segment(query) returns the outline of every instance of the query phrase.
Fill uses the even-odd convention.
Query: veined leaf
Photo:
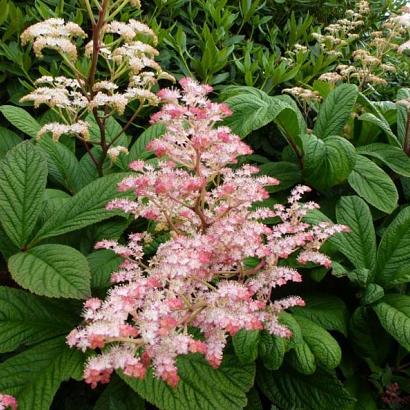
[[[361,154],[366,156],[375,158],[381,161],[397,174],[407,177],[410,177],[410,159],[401,148],[398,147],[380,143],[374,143],[369,145],[358,147],[357,152]]]
[[[140,380],[120,375],[138,394],[162,410],[213,410],[217,409],[232,410],[239,410],[244,408],[247,402],[246,393],[252,386],[255,372],[254,364],[244,364],[239,366],[236,357],[225,354],[222,365],[218,369],[214,369],[208,365],[202,356],[197,355],[181,356],[177,359],[178,367],[178,373],[181,379],[176,389],[169,387],[166,383],[155,378],[150,370],[144,380]]]
[[[302,175],[299,166],[291,162],[280,161],[282,162],[268,162],[263,164],[259,167],[262,174],[271,176],[276,178],[280,181],[280,185],[265,187],[270,192],[278,192],[289,188],[295,185],[301,181]]]
[[[65,342],[65,338],[55,338],[16,355],[0,364],[0,391],[10,394],[16,397],[18,402],[19,410],[44,410],[50,408],[53,398],[61,383],[72,378],[81,379],[83,362],[81,353],[76,349],[70,349]]]
[[[0,205],[1,223],[6,233],[16,246],[21,248],[27,243],[34,228],[43,205],[43,197],[46,185],[47,173],[47,167],[43,157],[36,147],[34,147],[28,140],[14,147],[7,155],[0,164]]]
[[[403,144],[405,137],[407,120],[408,112],[407,108],[398,104],[397,105],[397,128],[398,138],[402,145]],[[403,88],[398,91],[397,96],[397,101],[408,98],[410,97],[410,89],[408,88]]]
[[[24,133],[32,137],[36,137],[41,128],[40,124],[25,110],[19,107],[8,105],[0,105],[0,111],[11,124]]]
[[[358,269],[366,268],[371,270],[375,267],[376,261],[376,237],[371,213],[367,204],[359,196],[347,196],[340,199],[336,207],[336,211],[337,223],[346,225],[350,228],[350,232],[336,235],[335,239],[338,245],[338,250],[347,257],[354,266]]]
[[[315,357],[312,351],[307,343],[303,342],[290,351],[286,357],[287,361],[294,369],[303,374],[308,375],[315,373],[317,367]]]
[[[258,385],[264,394],[274,403],[284,410],[304,409],[315,410],[335,409],[344,410],[348,410],[349,406],[354,402],[353,398],[343,386],[336,376],[319,368],[314,375],[303,375],[291,369],[282,368],[278,371],[271,371],[261,368],[257,374],[257,381]]]
[[[375,281],[385,287],[390,287],[410,281],[410,255],[409,251],[410,243],[410,206],[400,212],[384,232],[378,251],[375,277]]]
[[[140,134],[132,146],[129,151],[128,157],[128,161],[131,162],[135,160],[139,160],[148,158],[152,153],[147,151],[146,147],[149,142],[153,140],[161,137],[165,132],[165,126],[162,124],[154,124],[146,129],[142,134]]]
[[[113,174],[98,179],[92,182],[83,188],[74,196],[57,212],[42,226],[32,242],[38,242],[44,239],[80,229],[84,227],[104,220],[119,214],[119,212],[108,211],[104,208],[111,199],[129,196],[129,193],[124,194],[117,191],[117,185],[127,174]]]
[[[410,296],[395,294],[388,294],[380,302],[373,306],[373,308],[385,330],[397,340],[399,344],[409,351],[410,351]]]
[[[55,336],[66,334],[75,325],[75,321],[64,313],[58,310],[53,302],[36,296],[24,291],[6,287],[0,287],[0,353],[10,352],[14,350],[22,344],[32,344],[37,343]]]
[[[10,149],[22,142],[22,139],[9,129],[2,127],[0,127],[0,159],[4,157]]]
[[[109,250],[98,250],[88,255],[87,257],[91,272],[91,286],[94,288],[100,288],[109,287],[111,284],[110,279],[113,272],[117,269],[119,265],[122,261],[122,258],[117,255],[113,252]]]
[[[25,252],[21,252],[11,257],[8,262],[8,266],[14,280],[22,287],[29,290],[34,293],[50,297],[71,298],[81,299],[90,295],[90,272],[86,258],[78,251],[68,246],[53,244],[47,244],[35,247]]]
[[[248,331],[246,330],[241,330],[235,334],[232,339],[236,355],[242,363],[250,363],[256,360],[258,353],[258,347],[260,336],[260,332],[257,330]]]
[[[286,350],[287,340],[283,338],[272,335],[266,331],[262,331],[260,335],[259,350],[259,355],[265,367],[271,370],[276,370],[280,368],[283,362]]]
[[[355,190],[358,195],[364,199],[370,204],[383,212],[390,213],[397,207],[398,197],[398,193],[396,187],[390,177],[380,168],[370,160],[361,155],[357,155],[355,167],[349,176],[348,181],[351,187]]]
[[[327,97],[321,105],[318,117],[314,126],[313,133],[322,139],[335,135],[340,135],[346,123],[350,116],[357,99],[358,94],[358,90],[356,86],[352,84],[342,84],[335,88]]]
[[[366,121],[376,125],[384,131],[388,138],[389,143],[397,147],[401,147],[401,145],[399,141],[396,136],[391,129],[389,124],[385,118],[382,115],[378,116],[374,115],[376,114],[368,113],[363,113],[359,118],[359,120]]]

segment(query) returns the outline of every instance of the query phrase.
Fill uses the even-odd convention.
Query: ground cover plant
[[[186,0],[158,1],[141,5],[138,0],[2,1],[0,66],[2,87],[0,141],[0,409],[303,409],[407,409],[410,404],[410,252],[410,90],[408,86],[410,10],[400,1],[347,2]]]

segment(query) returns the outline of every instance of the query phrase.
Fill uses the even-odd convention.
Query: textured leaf
[[[380,143],[376,143],[368,145],[357,148],[357,152],[366,156],[375,158],[381,161],[397,174],[407,177],[410,177],[410,159],[401,148],[398,147]]]
[[[259,355],[262,361],[263,365],[267,368],[271,370],[275,370],[279,369],[283,362],[286,350],[287,340],[283,338],[272,335],[265,331],[262,331],[260,335],[259,350]]]
[[[24,291],[5,287],[0,287],[0,353],[9,352],[14,350],[22,344],[32,344],[37,343],[55,336],[62,335],[68,332],[75,324],[72,319],[62,312],[57,310],[54,303],[43,298],[38,297]]]
[[[345,390],[342,383],[332,374],[328,373],[322,369],[318,369],[314,375],[303,375],[291,369],[282,368],[278,371],[271,371],[261,368],[257,373],[257,381],[258,385],[262,391],[271,401],[284,410],[304,409],[315,410],[335,409],[342,410],[347,410],[349,406],[354,400],[352,396]]]
[[[40,147],[46,155],[47,159],[49,174],[56,182],[66,188],[69,192],[74,193],[80,189],[81,185],[82,176],[78,160],[72,152],[64,145],[58,142],[54,142],[50,137],[45,136],[41,140],[39,144]]]
[[[410,206],[400,212],[384,232],[378,249],[375,281],[385,287],[391,287],[399,284],[408,282],[410,279],[410,254],[409,250],[410,244]]]
[[[0,111],[11,124],[18,129],[29,136],[34,138],[40,130],[41,126],[27,111],[22,108],[14,106],[8,105],[0,106]]]
[[[98,179],[92,182],[83,188],[74,196],[70,200],[70,201],[57,212],[41,227],[34,240],[35,243],[46,238],[55,236],[74,231],[109,218],[119,213],[118,212],[108,211],[105,208],[108,202],[113,199],[127,196],[128,194],[118,192],[117,185],[127,174],[113,174]]]
[[[232,410],[244,409],[247,401],[246,394],[253,384],[255,369],[253,364],[239,365],[235,356],[225,355],[222,365],[217,370],[210,367],[200,355],[191,355],[178,357],[178,372],[181,379],[176,389],[171,388],[163,382],[153,377],[151,370],[143,381],[120,375],[124,380],[141,396],[162,410],[213,410],[217,409]]]
[[[334,369],[340,364],[341,358],[341,350],[336,340],[325,330],[323,328],[312,321],[301,316],[293,314],[302,330],[303,339],[309,347],[315,357],[317,362],[321,364],[328,369]]]
[[[395,294],[389,294],[384,297],[381,302],[373,306],[373,308],[377,315],[382,325],[388,333],[394,337],[401,346],[410,351],[410,296]]]
[[[316,369],[316,362],[315,357],[312,351],[307,343],[303,342],[295,347],[295,348],[288,353],[287,357],[287,361],[294,369],[303,374],[309,375],[315,373]]]
[[[334,136],[328,137],[324,140],[318,138],[314,135],[306,135],[303,137],[304,153],[304,167],[303,174],[310,184],[319,189],[325,190],[330,188],[345,181],[353,169],[356,158],[354,146],[345,139],[340,137]]]
[[[377,116],[375,114],[369,113],[363,113],[359,118],[359,120],[369,122],[377,126],[382,130],[384,131],[388,138],[390,144],[400,147],[401,145],[399,141],[396,136],[391,129],[389,124],[387,120],[381,115]]]
[[[245,330],[241,330],[235,334],[232,339],[236,355],[242,363],[250,363],[256,360],[258,353],[258,348],[260,333],[258,330],[249,331]]]
[[[11,358],[0,364],[0,391],[13,395],[17,398],[19,410],[45,410],[50,408],[54,396],[61,383],[72,378],[81,378],[83,360],[80,352],[75,349],[69,349],[65,342],[65,338],[56,338],[38,345],[30,349]]]
[[[384,289],[380,286],[376,284],[372,283],[370,283],[365,290],[361,299],[361,303],[365,305],[374,303],[380,299],[384,296]]]
[[[4,157],[10,149],[22,142],[22,139],[13,132],[4,127],[0,127],[0,159]]]
[[[397,128],[398,138],[402,145],[403,144],[405,137],[408,113],[407,108],[401,105],[397,104]],[[398,91],[397,96],[397,101],[408,98],[410,97],[410,89],[408,88],[403,88]]]
[[[346,123],[350,116],[357,99],[358,94],[358,90],[356,86],[351,84],[342,84],[335,88],[327,97],[321,105],[318,117],[315,124],[313,131],[314,134],[323,139],[333,135],[340,135]]]
[[[338,224],[344,224],[350,228],[350,232],[335,236],[338,246],[338,251],[345,255],[354,266],[358,269],[367,268],[371,270],[375,267],[376,261],[376,236],[371,213],[369,207],[360,197],[354,196],[347,196],[340,199],[336,207],[336,216]]]
[[[98,250],[88,255],[87,257],[91,272],[91,288],[98,288],[109,287],[111,284],[110,279],[112,273],[116,270],[123,259],[110,250]]]
[[[278,192],[289,188],[295,185],[301,181],[302,175],[300,169],[296,164],[289,162],[281,161],[283,162],[270,162],[263,164],[259,167],[262,174],[271,176],[277,178],[280,182],[280,184],[276,186],[269,186],[265,188],[270,192]]]
[[[347,336],[347,327],[348,311],[344,302],[337,297],[323,294],[312,294],[310,295],[303,296],[306,306],[302,308],[297,307],[292,309],[292,313],[296,311],[297,315],[305,317],[327,330],[336,330]]]
[[[393,182],[385,172],[370,160],[360,155],[357,155],[356,162],[354,169],[348,178],[348,182],[358,195],[364,199],[370,204],[383,212],[390,213],[397,207],[398,197],[398,192]]]
[[[293,348],[299,344],[303,342],[302,331],[298,322],[293,316],[293,315],[287,312],[281,312],[279,316],[280,319],[280,323],[284,325],[290,329],[292,333],[292,335],[290,339],[289,338],[288,349]]]
[[[14,147],[3,160],[0,165],[0,207],[1,221],[3,228],[13,243],[19,247],[23,247],[27,242],[34,228],[43,205],[43,197],[46,185],[47,173],[47,167],[43,157],[38,150],[30,142],[26,141]]]
[[[68,246],[52,244],[38,246],[31,249],[26,252],[21,252],[11,257],[8,262],[8,266],[14,280],[22,287],[29,290],[34,293],[50,297],[73,298],[81,299],[90,295],[90,272],[86,258],[78,251]]]
[[[153,153],[147,151],[146,147],[149,142],[153,140],[161,137],[165,132],[165,126],[162,124],[154,124],[148,128],[141,134],[139,135],[137,139],[132,146],[129,151],[128,157],[128,161],[131,162],[135,160],[144,159],[148,158]]]

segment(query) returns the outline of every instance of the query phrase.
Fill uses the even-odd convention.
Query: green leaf
[[[410,177],[410,159],[401,148],[393,146],[386,144],[378,143],[374,143],[369,145],[358,147],[357,152],[363,155],[370,157],[375,158],[381,161],[396,173],[403,176]]]
[[[348,311],[344,302],[339,298],[335,296],[323,294],[310,294],[302,297],[305,300],[306,306],[302,308],[298,307],[293,308],[292,312],[296,312],[298,316],[303,316],[319,325],[327,330],[335,330],[340,332],[346,336],[347,334],[347,327]]]
[[[397,104],[397,130],[398,138],[402,146],[404,141],[406,132],[406,128],[407,122],[408,112],[407,108],[401,105]],[[397,96],[397,100],[399,100],[406,99],[410,97],[410,89],[408,88],[403,88],[398,91]]]
[[[47,167],[43,157],[36,147],[34,147],[28,140],[16,146],[10,151],[0,164],[0,206],[1,222],[5,231],[14,244],[21,248],[26,244],[35,227],[36,222],[43,206],[43,197],[46,185],[47,173]]]
[[[374,207],[386,213],[390,213],[397,207],[398,197],[398,193],[395,185],[388,175],[380,168],[370,160],[360,155],[357,155],[355,167],[354,168],[348,179],[349,184],[356,192],[356,193]]]
[[[244,408],[247,402],[246,393],[253,385],[255,370],[254,364],[246,364],[238,365],[236,357],[225,354],[223,362],[218,369],[214,369],[208,365],[201,355],[180,356],[177,360],[178,366],[178,373],[181,379],[176,388],[169,387],[166,383],[153,377],[151,369],[143,381],[120,375],[138,394],[162,410],[213,410],[217,409],[232,410],[239,410]]]
[[[363,294],[361,299],[361,303],[365,305],[371,304],[381,299],[384,295],[384,289],[380,286],[376,284],[372,283],[370,283],[365,290]]]
[[[281,161],[283,162],[270,162],[262,164],[259,168],[262,174],[271,176],[277,178],[280,182],[280,184],[276,186],[268,186],[267,189],[271,193],[280,191],[285,190],[297,184],[301,181],[302,175],[299,166],[293,163],[289,162]]]
[[[283,362],[286,350],[287,340],[283,338],[272,335],[266,331],[262,331],[260,335],[259,348],[259,355],[264,366],[271,370],[276,370],[280,368]]]
[[[117,376],[114,376],[111,380],[98,399],[93,410],[145,410],[145,405],[144,400],[140,397],[126,384]]]
[[[13,395],[17,398],[19,410],[41,410],[50,409],[53,398],[59,387],[62,382],[73,378],[77,379],[81,378],[82,368],[83,362],[81,353],[75,349],[70,349],[65,342],[65,338],[55,338],[16,355],[0,364],[0,392]]]
[[[240,330],[233,336],[232,340],[236,355],[242,363],[250,363],[255,361],[257,357],[258,353],[258,348],[260,333],[258,330],[246,331],[248,330]]]
[[[19,107],[8,105],[0,106],[0,111],[11,124],[18,129],[31,137],[36,137],[41,128],[40,124],[25,110]]]
[[[370,270],[374,268],[376,263],[376,236],[371,213],[369,207],[360,197],[354,196],[347,196],[340,199],[336,207],[336,214],[337,222],[350,227],[350,232],[336,235],[335,237],[338,247],[338,251],[345,255],[354,266],[358,269],[368,268]]]
[[[385,118],[381,115],[377,116],[375,114],[369,113],[363,113],[359,118],[359,120],[369,122],[377,126],[383,130],[387,136],[388,138],[389,143],[397,147],[401,147],[401,145],[398,139],[391,129],[389,124]]]
[[[356,86],[352,84],[341,84],[332,91],[321,105],[318,117],[314,126],[313,133],[322,139],[334,135],[340,135],[346,123],[350,116],[357,99],[358,94],[358,90]]]
[[[320,362],[326,369],[334,369],[340,364],[341,358],[341,350],[339,345],[335,339],[325,330],[320,326],[308,319],[297,314],[293,314],[302,330],[303,339],[309,347],[319,364]]]
[[[384,232],[378,249],[375,279],[376,282],[385,287],[390,287],[410,281],[410,254],[409,250],[410,244],[410,206],[400,212]]]
[[[0,159],[4,157],[10,149],[22,142],[22,139],[13,132],[4,127],[0,127]]]
[[[36,294],[50,297],[73,298],[79,299],[84,298],[90,295],[90,272],[86,258],[78,251],[68,246],[52,244],[38,246],[31,249],[26,252],[21,252],[11,257],[8,262],[8,266],[14,280],[21,286]]]
[[[110,279],[113,272],[115,272],[119,265],[123,259],[110,250],[98,250],[86,256],[87,258],[92,276],[91,277],[91,288],[100,288],[109,287],[111,284]]]
[[[34,344],[53,337],[67,333],[76,324],[71,318],[57,309],[54,303],[43,298],[38,297],[24,291],[5,287],[0,287],[0,353],[10,352],[14,350],[22,344]]]
[[[279,318],[280,323],[284,325],[289,328],[290,331],[291,329],[292,335],[290,339],[289,338],[288,349],[289,349],[293,348],[298,345],[298,344],[303,343],[302,331],[298,322],[294,317],[293,315],[287,312],[284,311],[280,313]]]
[[[69,192],[74,193],[80,189],[81,185],[82,176],[78,160],[72,152],[64,145],[58,142],[54,142],[50,137],[45,136],[40,141],[39,146],[43,151],[47,158],[48,168],[50,177],[56,182],[66,188]]]
[[[309,183],[318,189],[325,190],[333,186],[344,182],[354,168],[356,158],[354,146],[345,139],[341,137],[333,136],[327,137],[325,140],[319,139],[314,135],[306,135],[303,137],[304,155],[304,168],[303,172],[304,176]]]
[[[315,357],[312,351],[307,343],[303,342],[295,347],[295,348],[288,353],[287,357],[287,361],[294,369],[303,374],[308,375],[315,373],[317,367]]]
[[[57,212],[42,226],[33,241],[34,243],[44,239],[80,229],[86,226],[91,225],[119,214],[119,212],[107,211],[105,208],[108,202],[116,198],[121,198],[131,195],[128,193],[120,193],[117,189],[117,185],[127,174],[113,174],[98,179],[92,182],[83,188],[74,196]]]
[[[165,132],[165,126],[162,124],[154,124],[148,128],[141,134],[139,136],[135,142],[132,146],[129,151],[128,157],[128,161],[131,162],[135,160],[139,160],[148,158],[153,153],[147,151],[146,147],[149,142],[155,139],[162,137]]]
[[[334,375],[319,368],[314,375],[303,375],[291,369],[282,368],[278,371],[271,371],[261,368],[257,374],[257,381],[258,385],[262,391],[271,401],[284,410],[304,409],[315,410],[335,409],[342,410],[347,410],[350,405],[354,400],[352,396],[345,390],[342,383]]]
[[[395,294],[389,294],[384,297],[381,302],[373,306],[373,308],[379,319],[381,324],[389,334],[393,336],[401,346],[410,351],[410,296]]]

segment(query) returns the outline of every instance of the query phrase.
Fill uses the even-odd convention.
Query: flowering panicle
[[[217,124],[231,112],[226,105],[211,102],[206,95],[213,89],[186,78],[180,81],[181,89],[164,89],[157,96],[164,104],[159,112],[152,117],[152,122],[165,124],[166,132],[162,138],[152,141],[149,148],[159,156],[158,166],[134,160],[129,167],[135,172],[118,185],[120,191],[135,192],[136,200],[118,199],[108,204],[108,209],[117,209],[153,221],[158,229],[169,231],[169,240],[159,246],[155,254],[148,259],[144,254],[144,245],[152,240],[149,233],[131,234],[127,244],[106,240],[99,242],[95,248],[112,250],[124,260],[112,277],[113,286],[104,300],[93,298],[84,303],[84,324],[72,331],[67,338],[68,344],[82,350],[99,349],[100,353],[88,360],[83,377],[93,388],[99,383],[107,383],[114,370],[122,370],[126,375],[142,379],[151,365],[156,376],[175,387],[179,380],[176,358],[181,354],[202,353],[213,368],[220,365],[228,338],[241,330],[265,329],[278,337],[290,337],[291,331],[280,322],[280,312],[293,306],[304,306],[303,300],[297,295],[272,301],[272,290],[290,281],[301,282],[301,274],[281,262],[296,252],[300,264],[311,262],[330,267],[332,261],[319,250],[324,241],[335,233],[345,231],[347,227],[325,223],[315,226],[304,223],[303,217],[318,205],[312,202],[300,203],[301,197],[310,188],[298,186],[291,193],[288,206],[277,205],[271,210],[260,203],[269,197],[266,186],[279,184],[275,178],[260,175],[258,168],[251,165],[228,167],[237,164],[238,156],[251,153],[251,149],[226,127]],[[276,216],[281,222],[270,227],[263,221]],[[191,333],[197,327],[201,335]]]
[[[16,399],[12,396],[11,395],[3,394],[0,393],[0,410],[17,410],[17,403]]]

